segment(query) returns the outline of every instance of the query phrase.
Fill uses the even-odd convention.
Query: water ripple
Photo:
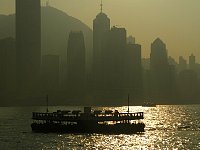
[[[126,134],[114,135],[92,134],[48,134],[32,133],[30,127],[31,119],[30,119],[32,111],[39,111],[46,109],[43,107],[9,107],[0,109],[0,149],[3,150],[12,149],[41,150],[49,150],[53,149],[60,150],[70,149],[75,150],[95,149],[100,150],[104,149],[111,150],[129,150],[136,149],[134,150],[148,149],[152,150],[163,149],[200,149],[200,105],[179,105],[175,106],[158,106],[154,108],[146,108],[139,106],[134,107],[130,107],[130,111],[135,112],[140,111],[144,111],[145,115],[144,123],[146,124],[145,133],[141,134],[125,135]],[[83,109],[80,107],[67,107],[62,106],[58,107],[51,107],[50,110],[54,111],[58,109]],[[109,109],[114,110],[117,109],[121,112],[127,111],[127,107],[126,106],[122,107],[113,107]],[[109,108],[104,107],[102,108],[93,108],[96,109],[107,109]]]

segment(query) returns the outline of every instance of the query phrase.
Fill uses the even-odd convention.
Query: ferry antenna
[[[128,95],[128,114],[129,112],[129,93]]]
[[[47,103],[46,109],[47,114],[49,112],[48,107],[48,95],[46,95],[46,105]]]

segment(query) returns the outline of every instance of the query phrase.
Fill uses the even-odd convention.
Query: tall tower
[[[16,39],[17,61],[17,70],[18,84],[21,88],[26,89],[29,87],[31,88],[35,86],[36,80],[38,80],[39,76],[41,60],[41,11],[40,0],[16,0]]]
[[[42,68],[41,72],[42,86],[42,90],[48,93],[50,91],[58,90],[59,86],[59,56],[57,55],[43,55],[42,58],[42,63],[41,68]]]
[[[179,56],[179,62],[178,66],[179,72],[187,69],[187,61],[182,57],[184,56]]]
[[[142,83],[143,85],[142,78],[142,71],[141,54],[141,45],[137,44],[128,43],[127,46],[127,51],[126,62],[127,67],[126,76],[125,75],[126,79],[127,86],[130,92],[128,93],[133,93],[135,98],[135,102],[139,102],[142,96]]]
[[[101,54],[102,46],[102,42],[104,38],[106,33],[110,30],[110,20],[107,16],[107,15],[101,12],[100,12],[93,21],[93,43],[94,57],[96,58],[100,58]]]
[[[195,58],[195,57],[192,53],[189,57],[189,69],[190,69],[194,70],[195,68],[196,63]]]
[[[173,74],[174,70],[172,66],[169,65],[167,52],[166,45],[163,41],[158,38],[151,44],[151,47],[150,62],[151,80],[151,94],[152,98],[155,98],[155,103],[157,99],[158,101],[156,102],[159,102],[160,99],[165,100],[163,99],[168,99],[168,100],[172,99],[172,95],[174,84],[174,78]]]
[[[85,49],[84,36],[82,32],[83,31],[74,31],[69,34],[67,53],[67,86],[68,92],[71,97],[69,98],[74,98],[81,99],[84,95],[86,79],[85,64]],[[78,97],[73,97],[76,96]]]
[[[16,56],[15,41],[14,39],[9,37],[9,38],[0,39],[0,92],[2,93],[6,91],[6,92],[15,90],[16,82]]]
[[[107,86],[104,88],[109,88],[114,89],[116,88],[122,90],[122,89],[124,86],[124,81],[125,63],[126,44],[126,32],[125,28],[122,28],[112,27],[108,37],[109,37],[108,41],[107,42],[106,47],[103,54],[106,59],[105,58],[104,65],[104,73],[105,85],[107,82]]]
[[[112,27],[107,37],[107,39],[104,45],[103,51],[103,55],[104,59],[102,63],[103,65],[102,70],[102,82],[104,93],[104,94],[108,93],[107,94],[108,102],[115,99],[116,104],[117,103],[117,99],[119,100],[118,103],[122,103],[122,99],[124,98],[125,82],[125,71],[127,66],[125,66],[126,42],[126,32],[125,28],[122,28]],[[126,95],[127,97],[127,92]]]
[[[106,36],[110,29],[110,20],[105,13],[102,12],[102,2],[101,5],[101,10],[100,12],[93,21],[93,69],[94,83],[96,88],[100,88],[102,72],[102,64],[103,58],[102,54],[103,46],[103,41],[106,37]]]
[[[163,41],[158,38],[151,44],[150,64],[151,69],[159,69],[160,67],[162,68],[167,65],[168,65],[168,57],[167,52],[166,45]]]

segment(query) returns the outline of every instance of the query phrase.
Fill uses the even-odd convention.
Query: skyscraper
[[[95,89],[98,90],[102,88],[102,66],[103,68],[102,64],[104,57],[103,59],[102,53],[103,49],[103,45],[104,39],[105,39],[107,35],[110,30],[110,20],[105,13],[102,12],[102,8],[101,6],[101,11],[96,17],[93,21],[93,76],[94,80],[93,81]]]
[[[127,66],[124,68],[127,68],[126,75],[127,83],[130,93],[134,94],[134,97],[138,99],[135,100],[135,102],[139,102],[139,100],[141,100],[142,95],[142,91],[143,77],[142,72],[141,55],[141,45],[137,44],[129,44],[131,43],[127,44],[127,55],[125,60],[127,60]]]
[[[36,82],[39,77],[40,66],[41,62],[41,11],[40,0],[16,0],[16,35],[17,65],[17,69],[18,85],[23,89],[33,88],[34,87]]]
[[[133,36],[129,36],[128,38],[127,36],[127,43],[130,44],[135,44],[135,38]]]
[[[76,32],[74,31],[69,34],[67,53],[67,88],[68,92],[71,97],[69,98],[75,98],[80,99],[84,96],[85,92],[85,84],[86,80],[85,63],[86,65],[85,58],[85,49],[84,36],[81,30]]]
[[[166,66],[168,66],[168,56],[166,46],[165,44],[161,39],[157,38],[151,45],[150,63],[150,68],[153,69],[157,69],[162,68]]]
[[[9,38],[0,39],[0,91],[2,94],[2,96],[4,92],[9,94],[10,96],[10,91],[14,91],[16,87],[16,56],[15,41],[13,38],[9,37]]]
[[[192,53],[189,57],[189,69],[195,70],[196,63],[195,58],[195,57]]]
[[[103,45],[102,55],[103,57],[102,66],[103,64],[102,71],[102,77],[103,77],[102,81],[103,89],[106,91],[103,93],[108,92],[110,95],[110,97],[116,100],[118,98],[124,98],[124,89],[126,85],[125,80],[126,63],[125,59],[126,55],[126,32],[125,28],[118,28],[114,26],[115,27],[112,27]]]
[[[181,101],[180,103],[184,103],[182,102],[189,103],[198,103],[199,101],[199,81],[198,77],[197,72],[193,70],[187,69],[188,70],[184,70],[179,73],[178,78],[178,91],[177,95],[178,94]]]
[[[125,65],[126,47],[126,32],[125,28],[118,28],[114,26],[115,27],[112,27],[110,32],[109,35],[108,43],[107,44],[107,48],[105,48],[104,53],[104,57],[108,57],[107,58],[104,65],[105,66],[107,65],[111,67],[106,71],[109,72],[110,77],[108,82],[112,88],[117,88],[121,90],[123,89],[125,84],[124,80],[125,70]],[[106,77],[107,76],[103,77],[106,78]]]
[[[182,57],[184,56],[180,56],[179,58],[178,71],[180,72],[187,69],[187,61]]]
[[[174,85],[174,67],[169,65],[168,60],[168,56],[166,46],[164,42],[158,38],[151,44],[151,47],[150,62],[151,80],[150,84],[151,88],[151,97],[155,99],[156,100],[161,100],[159,99],[166,100],[166,98],[169,102],[169,99],[172,99],[172,92]]]
[[[59,56],[57,55],[44,55],[42,58],[42,68],[41,66],[42,70],[41,72],[42,76],[42,80],[41,82],[43,83],[42,90],[48,93],[50,90],[50,92],[53,91],[58,90],[59,86]]]

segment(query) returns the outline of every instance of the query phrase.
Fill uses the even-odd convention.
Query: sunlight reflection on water
[[[43,107],[5,108],[1,108],[0,111],[1,116],[0,121],[0,149],[42,149],[46,150],[55,149],[59,150],[68,149],[111,149],[109,150],[118,149],[122,150],[133,149],[176,149],[200,149],[200,105],[185,105],[180,106],[166,106],[148,107],[134,106],[130,107],[130,112],[139,112],[143,111],[145,119],[143,120],[146,125],[144,133],[127,135],[123,134],[117,135],[89,134],[50,134],[32,133],[30,127],[31,120],[30,119],[32,111],[43,111],[46,109]],[[125,107],[96,107],[92,109],[116,110],[116,108],[120,112],[126,112],[128,107],[124,106]],[[79,109],[79,107],[51,107],[50,110],[54,111],[58,109],[69,109],[67,110]]]

